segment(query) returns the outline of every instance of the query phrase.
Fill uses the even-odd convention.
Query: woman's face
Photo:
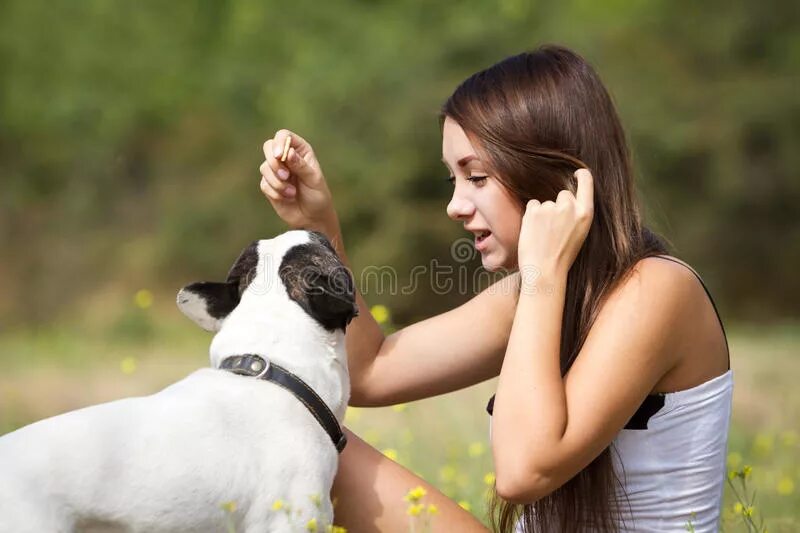
[[[517,248],[523,210],[521,205],[504,186],[499,183],[486,166],[482,163],[464,131],[457,122],[447,116],[443,126],[443,161],[448,168],[454,184],[453,196],[447,207],[447,213],[450,218],[463,224],[466,230],[474,234],[476,249],[480,252],[483,267],[491,272],[504,268],[512,271],[518,268],[517,257]]]

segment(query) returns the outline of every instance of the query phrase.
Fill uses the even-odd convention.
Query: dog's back
[[[262,523],[285,518],[279,513],[270,513],[270,506],[277,500],[292,502],[297,510],[314,505],[312,498],[329,489],[335,472],[336,452],[325,432],[302,404],[279,387],[217,370],[203,369],[153,396],[120,400],[68,413],[27,426],[0,439],[0,532],[84,531],[92,526],[99,531],[224,531],[226,517],[219,505],[232,501],[243,512],[233,516],[245,532],[248,521]],[[319,516],[319,509],[307,509],[309,516]]]

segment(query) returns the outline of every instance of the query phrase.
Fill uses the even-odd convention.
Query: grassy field
[[[187,323],[152,322],[143,311],[135,311],[117,321],[113,328],[94,331],[68,328],[6,333],[0,339],[0,435],[35,420],[76,408],[121,397],[153,393],[198,367],[207,365],[208,336]],[[756,521],[763,519],[770,532],[800,529],[800,393],[796,382],[800,373],[800,326],[764,328],[738,327],[729,332],[735,381],[733,421],[729,444],[729,469],[747,473],[748,493],[757,492],[753,509],[737,506],[733,492],[727,487],[724,526],[725,531],[748,531],[744,521],[749,512]],[[346,422],[350,428],[386,454],[415,471],[483,519],[486,492],[493,478],[488,442],[488,420],[484,407],[493,389],[492,381],[465,391],[416,403],[379,409],[349,409]]]

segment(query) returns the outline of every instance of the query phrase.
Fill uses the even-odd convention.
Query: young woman
[[[352,406],[380,406],[416,400],[460,389],[499,375],[493,411],[491,439],[496,475],[495,529],[506,531],[682,531],[690,522],[696,531],[715,531],[720,517],[732,384],[726,338],[719,316],[701,280],[687,265],[669,256],[663,243],[642,225],[624,133],[610,97],[593,69],[579,55],[561,47],[547,47],[510,57],[462,82],[442,107],[443,159],[455,189],[446,214],[475,235],[475,245],[487,270],[509,269],[514,291],[491,287],[460,307],[384,336],[359,295],[360,316],[349,326],[346,337],[352,383]],[[350,443],[342,455],[334,490],[337,522],[354,532],[407,530],[403,495],[411,486],[423,485],[440,512],[433,522],[434,531],[483,531],[483,526],[443,495],[351,434]],[[261,188],[280,217],[293,227],[317,229],[327,234],[344,257],[341,233],[328,187],[309,143],[293,133],[287,163],[279,161],[288,130],[282,130],[265,143]]]

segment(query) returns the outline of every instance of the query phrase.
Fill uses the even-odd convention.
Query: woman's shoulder
[[[637,315],[642,324],[650,324],[652,333],[659,337],[663,355],[672,360],[675,366],[656,386],[657,391],[681,390],[701,383],[725,370],[728,365],[728,352],[724,329],[715,305],[701,278],[690,265],[671,256],[653,256],[638,261],[621,288],[621,294],[627,295],[627,304],[637,306]]]
[[[629,335],[644,335],[654,343],[650,348],[659,350],[671,357],[677,354],[690,336],[694,335],[694,324],[704,311],[704,290],[698,278],[688,266],[668,256],[654,256],[639,260],[610,292],[599,310],[596,325],[624,330]]]
[[[703,300],[705,290],[699,277],[687,263],[668,255],[658,255],[644,258],[635,263],[613,292],[611,298],[626,300],[629,304],[642,306],[642,311],[651,308],[657,312],[681,312]]]

